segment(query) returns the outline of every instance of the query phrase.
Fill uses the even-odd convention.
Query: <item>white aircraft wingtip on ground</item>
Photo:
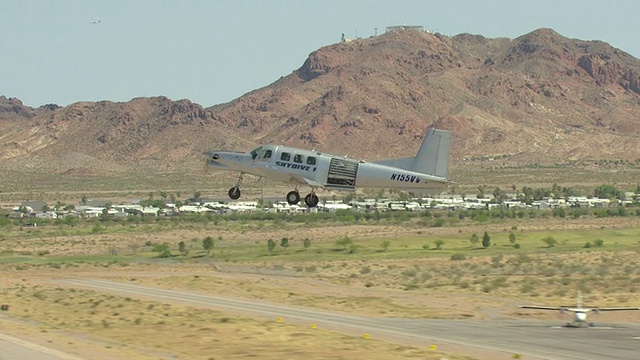
[[[581,291],[577,289],[577,303],[575,307],[566,306],[552,307],[548,306],[526,305],[519,305],[520,308],[528,309],[551,310],[560,311],[561,313],[568,312],[574,312],[574,317],[573,322],[568,324],[569,326],[576,327],[587,327],[591,325],[587,321],[587,314],[592,311],[596,313],[599,313],[603,311],[627,311],[640,310],[640,307],[583,307],[582,302]]]

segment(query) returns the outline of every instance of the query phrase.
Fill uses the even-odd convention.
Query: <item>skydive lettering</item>
[[[402,174],[393,173],[390,179],[392,180],[406,182],[416,183],[420,183],[421,179],[417,176],[412,175]]]
[[[280,161],[276,161],[276,165],[282,167],[289,169],[295,170],[310,171],[316,171],[316,167],[311,168],[313,167],[306,165],[293,163]]]

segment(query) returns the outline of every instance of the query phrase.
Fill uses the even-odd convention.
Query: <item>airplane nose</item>
[[[215,152],[205,152],[204,151],[203,156],[207,161],[212,160],[216,160],[220,158],[219,154]]]

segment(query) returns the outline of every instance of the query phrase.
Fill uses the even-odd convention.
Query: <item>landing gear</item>
[[[314,193],[313,192],[311,193],[306,195],[305,198],[305,204],[310,208],[316,207],[318,205],[319,201],[318,196]]]
[[[295,190],[288,193],[287,192],[286,199],[289,205],[293,205],[298,204],[298,203],[300,200],[300,196],[298,191],[296,190]]]
[[[235,200],[239,199],[241,195],[240,187],[241,181],[242,183],[244,173],[241,173],[235,186],[231,188],[228,192],[228,195],[230,199]]]
[[[235,200],[239,199],[241,195],[241,192],[238,186],[234,186],[228,191],[228,195],[230,199]]]

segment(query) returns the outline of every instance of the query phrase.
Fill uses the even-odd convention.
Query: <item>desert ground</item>
[[[214,217],[206,221],[188,222],[173,220],[132,223],[86,221],[73,226],[51,224],[32,229],[8,224],[2,229],[0,258],[2,303],[10,305],[10,310],[1,313],[2,333],[27,340],[87,359],[149,358],[220,359],[253,357],[263,359],[288,358],[341,358],[366,357],[377,359],[417,358],[436,359],[487,358],[475,349],[454,348],[447,354],[426,344],[400,344],[389,339],[366,338],[365,334],[346,334],[332,329],[212,308],[188,306],[179,302],[159,302],[62,284],[61,279],[98,279],[156,287],[371,316],[422,319],[544,319],[561,325],[571,319],[559,313],[519,309],[518,304],[574,305],[576,289],[582,289],[585,306],[638,306],[640,302],[640,228],[637,216],[597,218],[555,218],[547,214],[535,219],[491,219],[481,224],[464,218],[435,228],[423,218],[358,219],[312,221],[309,214],[293,221]],[[640,311],[595,314],[592,322],[640,322]],[[484,232],[490,233],[492,246],[485,248],[468,240],[475,232],[481,239]],[[213,248],[205,251],[202,241],[208,237],[214,240]],[[558,241],[551,248],[542,239],[551,236]],[[158,244],[166,244],[170,254],[161,255]],[[512,232],[516,237],[517,249],[508,239]],[[267,240],[273,240],[275,247],[269,251]],[[584,246],[601,240],[601,246]]]

